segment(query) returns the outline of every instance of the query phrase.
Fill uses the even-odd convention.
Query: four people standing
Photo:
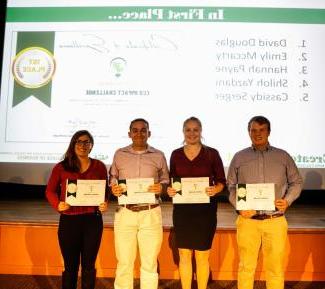
[[[146,143],[150,136],[149,123],[144,119],[139,118],[131,121],[128,134],[132,141],[130,145],[116,151],[110,171],[109,181],[112,192],[116,197],[120,197],[126,189],[117,182],[121,180],[151,178],[155,181],[147,191],[156,195],[155,201],[151,203],[128,204],[119,206],[115,214],[114,227],[115,248],[117,260],[117,266],[114,287],[118,289],[133,289],[133,270],[138,247],[141,261],[140,276],[140,289],[156,289],[158,285],[157,260],[162,241],[162,218],[159,203],[159,195],[167,190],[169,197],[175,197],[177,191],[171,186],[167,187],[170,178],[197,178],[208,177],[210,183],[204,190],[210,198],[210,203],[192,204],[173,204],[173,222],[177,246],[180,258],[179,269],[183,289],[190,289],[192,280],[192,258],[194,253],[196,264],[196,276],[199,289],[206,289],[209,275],[209,254],[216,228],[217,194],[223,191],[226,183],[222,161],[217,150],[202,144],[202,124],[198,118],[191,117],[183,123],[184,146],[173,151],[170,160],[170,176],[164,154]],[[286,210],[299,195],[302,188],[302,179],[294,162],[288,153],[283,150],[270,146],[268,139],[271,130],[269,121],[264,116],[256,116],[249,121],[248,131],[253,145],[235,154],[229,167],[227,182],[230,194],[229,201],[236,207],[236,184],[248,184],[275,183],[275,211],[241,210],[237,220],[237,241],[240,260],[238,272],[238,289],[253,289],[255,272],[260,246],[263,251],[265,262],[267,289],[280,289],[284,287],[284,270],[283,265],[287,232],[287,224],[284,214]],[[65,271],[62,276],[62,289],[76,289],[79,265],[81,258],[82,278],[82,289],[94,289],[96,276],[95,263],[100,244],[103,227],[101,213],[107,209],[107,200],[97,207],[91,206],[76,207],[68,205],[65,200],[67,179],[82,179],[107,180],[106,167],[102,162],[89,157],[94,141],[90,133],[84,130],[74,133],[63,161],[54,167],[46,189],[46,196],[53,207],[61,214],[58,233],[60,247],[64,260]]]
[[[271,146],[268,141],[271,130],[271,126],[269,120],[262,116],[255,116],[248,122],[248,132],[252,142],[251,146],[236,153],[231,162],[228,171],[227,183],[230,193],[229,200],[236,207],[236,184],[247,184],[270,183],[275,184],[275,211],[265,211],[245,210],[239,211],[239,215],[236,222],[237,228],[237,241],[239,256],[238,281],[238,289],[253,289],[255,271],[259,252],[261,247],[263,252],[266,275],[266,281],[267,289],[284,289],[284,265],[285,249],[288,225],[284,215],[285,211],[300,194],[302,187],[302,179],[293,160],[287,152],[278,148]]]
[[[192,280],[192,257],[193,251],[196,262],[196,274],[198,289],[206,289],[210,271],[209,268],[209,254],[216,228],[216,218],[217,206],[216,195],[222,191],[225,185],[225,176],[222,161],[217,150],[202,144],[202,125],[198,118],[192,117],[184,121],[183,127],[184,141],[184,146],[173,151],[170,160],[170,178],[201,177],[209,177],[209,186],[205,188],[206,193],[210,198],[210,202],[201,204],[174,204],[173,209],[173,223],[178,251],[180,259],[179,266],[182,288],[185,289],[190,289]],[[168,187],[168,194],[172,197],[176,196],[176,191],[173,187]]]

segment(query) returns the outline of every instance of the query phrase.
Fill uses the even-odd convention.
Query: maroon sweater
[[[88,169],[84,173],[72,172],[66,171],[63,167],[61,162],[55,165],[47,185],[46,192],[46,196],[49,202],[54,209],[57,210],[60,201],[65,201],[66,185],[67,179],[75,180],[79,179],[83,179],[106,180],[108,184],[107,170],[105,164],[100,161],[95,159],[91,159],[91,163]],[[71,206],[69,209],[60,213],[65,214],[74,215],[79,214],[92,213],[96,211],[97,207],[91,206]],[[106,200],[108,197],[108,186],[106,186]]]

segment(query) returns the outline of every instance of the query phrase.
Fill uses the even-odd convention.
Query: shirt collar
[[[133,151],[132,145],[130,145],[121,149],[122,151],[131,153],[135,154],[137,153],[134,149]],[[149,145],[147,145],[147,148],[144,153],[153,153],[157,151],[152,147]]]
[[[272,145],[271,147],[270,143],[268,143],[265,150],[263,151],[267,151],[272,150]],[[253,144],[252,143],[251,148],[252,150],[256,152],[257,151],[260,151],[258,150],[257,150]]]

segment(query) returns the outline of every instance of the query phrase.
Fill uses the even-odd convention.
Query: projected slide
[[[188,2],[174,1],[172,6],[160,1],[155,2],[157,6],[136,5],[134,1],[115,7],[111,1],[8,1],[8,5],[1,87],[0,136],[0,162],[27,162],[54,163],[60,160],[73,133],[80,129],[88,129],[95,137],[95,147],[92,156],[111,163],[115,149],[130,143],[127,137],[128,125],[133,118],[140,117],[148,119],[152,133],[150,144],[164,151],[168,158],[172,150],[182,145],[182,123],[187,117],[196,116],[202,120],[204,143],[218,149],[224,162],[227,167],[234,153],[250,144],[247,132],[247,122],[253,115],[265,115],[271,120],[272,128],[270,140],[272,145],[286,149],[293,156],[299,168],[325,168],[325,138],[322,127],[325,123],[325,83],[324,79],[325,71],[325,7],[319,7],[311,1],[300,1],[301,7],[291,7],[278,5],[257,7],[246,2],[246,7],[216,6]]]

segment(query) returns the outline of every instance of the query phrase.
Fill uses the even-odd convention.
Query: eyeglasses
[[[93,143],[88,140],[83,140],[85,141],[79,140],[77,140],[76,143],[76,145],[81,146],[86,146],[87,147],[93,145],[91,144]]]

